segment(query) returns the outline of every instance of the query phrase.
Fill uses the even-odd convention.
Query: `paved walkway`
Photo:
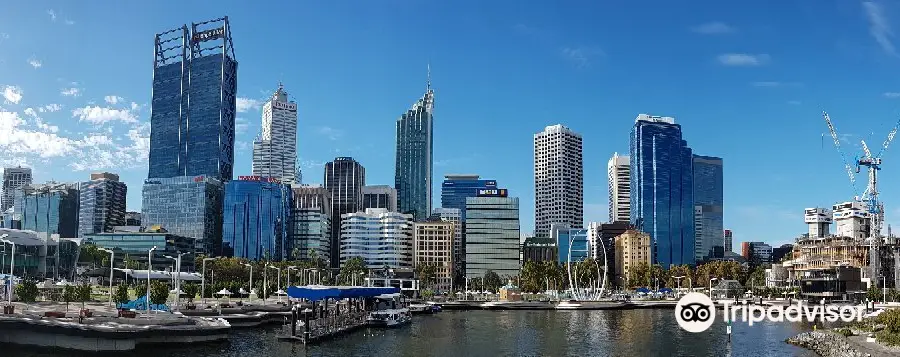
[[[846,339],[851,343],[851,345],[861,352],[870,354],[873,357],[881,357],[896,356],[900,355],[900,348],[886,346],[876,342],[875,343],[866,341],[866,336],[851,336]]]

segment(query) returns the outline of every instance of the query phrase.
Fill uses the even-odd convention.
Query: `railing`
[[[335,333],[364,324],[369,313],[364,311],[362,312],[356,312],[338,315],[332,315],[309,321],[310,325],[309,329],[310,333],[310,338],[317,338]]]

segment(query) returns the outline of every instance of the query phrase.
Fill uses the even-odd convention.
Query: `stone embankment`
[[[865,353],[858,350],[843,336],[830,332],[819,331],[803,332],[785,341],[791,344],[806,348],[815,352],[824,357],[872,357],[869,353]]]

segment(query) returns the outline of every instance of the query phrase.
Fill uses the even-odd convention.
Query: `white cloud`
[[[56,21],[57,16],[54,10],[52,9],[48,10],[47,9],[47,13],[50,17],[51,21]]]
[[[756,55],[746,54],[728,53],[730,54],[723,54],[717,57],[718,61],[722,64],[728,66],[757,66],[765,64],[769,62],[770,56],[766,54],[760,54]]]
[[[48,131],[54,133],[58,132],[59,128],[57,126],[51,125],[44,123],[42,119],[40,118],[35,118],[35,120],[36,126],[42,130]]]
[[[76,23],[73,20],[67,19],[65,21],[66,26],[67,25],[73,25]]]
[[[900,92],[886,92],[882,94],[884,95],[883,96],[887,98],[900,98]]]
[[[6,86],[3,91],[2,94],[4,98],[7,103],[17,104],[21,101],[22,97],[22,91],[19,87],[15,86]]]
[[[135,102],[131,102],[131,109],[132,111],[136,111],[139,110],[140,106],[136,103]]]
[[[728,25],[722,22],[712,22],[700,25],[691,28],[692,31],[697,33],[704,34],[725,34],[732,33],[736,31],[734,27]]]
[[[24,111],[25,114],[30,116],[34,118],[37,118],[38,116],[35,110],[31,108],[26,108]]]
[[[330,140],[334,141],[339,139],[343,134],[343,130],[333,128],[328,126],[318,127],[317,132],[318,134],[326,137]]]
[[[562,55],[567,59],[571,61],[579,68],[584,68],[590,66],[592,57],[598,56],[603,54],[603,51],[595,47],[589,47],[581,46],[579,47],[566,47],[562,49]]]
[[[28,62],[32,67],[36,69],[41,67],[42,66],[42,62],[36,59],[32,58],[28,60]]]
[[[105,96],[104,99],[108,104],[114,105],[121,101],[124,101],[124,98],[118,96],[112,95],[108,96]]]
[[[262,104],[262,102],[258,100],[247,98],[238,97],[236,100],[236,112],[245,112],[251,109],[258,110]]]
[[[60,93],[62,96],[66,96],[77,97],[81,95],[81,91],[79,88],[75,87],[72,87],[68,88],[63,88]]]
[[[896,49],[892,42],[893,32],[887,19],[884,15],[882,6],[874,1],[864,1],[862,5],[869,23],[869,30],[870,34],[885,52],[893,56],[898,56]]]
[[[239,140],[235,142],[235,149],[240,152],[246,152],[252,149],[252,147],[250,143],[245,141],[241,141]]]
[[[127,123],[137,123],[137,118],[127,109],[122,110],[95,106],[87,106],[83,108],[78,108],[72,111],[73,117],[78,117],[80,121],[85,121],[99,125],[114,121],[119,121]]]
[[[236,133],[241,134],[245,133],[249,126],[249,124],[247,120],[239,117],[235,119],[235,129]]]
[[[37,107],[37,111],[41,113],[46,112],[54,112],[58,111],[62,109],[62,106],[58,104],[49,104],[42,107]]]

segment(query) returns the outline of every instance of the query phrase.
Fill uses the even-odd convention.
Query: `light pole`
[[[271,265],[267,265],[268,268],[272,268],[277,270],[278,274],[277,276],[278,282],[278,292],[280,292],[282,287],[281,286],[281,268]],[[279,297],[278,299],[280,303],[281,301],[281,296],[279,293]]]
[[[12,294],[14,286],[13,274],[14,268],[15,242],[14,244],[11,240],[7,240],[8,234],[0,235],[0,242],[6,243],[11,245],[11,257],[10,264],[9,287],[9,291],[7,291],[8,299],[8,305],[12,307]]]
[[[719,279],[714,277],[709,280],[709,296],[712,297],[712,290],[711,292],[712,286],[712,282],[716,280],[718,280]]]
[[[291,286],[290,277],[291,279],[291,274],[289,271],[287,274],[287,284],[289,288]],[[297,270],[297,267],[295,266],[289,266],[288,265],[287,270]]]
[[[176,295],[175,304],[176,309],[177,309],[180,301],[180,297],[181,293],[180,288],[180,277],[181,257],[187,253],[178,253],[176,257],[166,255],[165,257],[171,259],[175,260],[175,268],[173,272],[173,287]]]
[[[243,265],[250,268],[250,275],[248,297],[248,301],[249,299],[252,304],[253,283],[253,267],[252,265],[248,263],[244,263]]]
[[[674,276],[673,278],[677,280],[677,284],[679,292],[681,290],[680,283],[681,279],[685,278],[685,276]]]
[[[215,260],[215,258],[203,258],[202,263],[201,285],[201,295],[203,298],[204,304],[206,304],[205,291],[205,265],[206,261],[211,260]]]
[[[886,276],[884,276],[882,277],[883,281],[883,303],[886,303]]]
[[[152,254],[157,248],[157,246],[153,246],[148,252],[148,262],[147,285],[147,293],[145,302],[146,306],[146,311],[149,318],[150,306],[150,290],[151,286],[150,286],[152,266]]]
[[[98,250],[106,252],[110,254],[110,266],[109,289],[109,302],[111,306],[112,304],[113,288],[113,282],[114,252],[113,250],[100,247],[98,247]]]

